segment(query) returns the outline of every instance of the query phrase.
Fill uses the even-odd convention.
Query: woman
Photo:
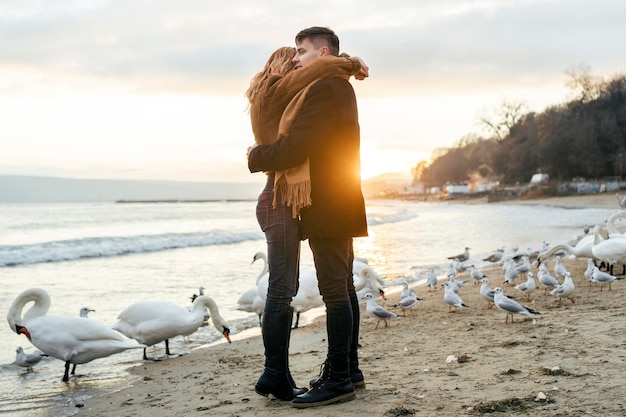
[[[256,212],[258,222],[266,237],[268,247],[269,281],[267,298],[262,320],[262,333],[266,358],[264,371],[255,386],[255,391],[262,396],[272,395],[283,400],[291,400],[295,396],[306,392],[307,388],[298,388],[292,378],[288,366],[288,351],[293,311],[290,304],[298,288],[300,241],[297,216],[299,208],[310,204],[309,182],[296,180],[307,176],[308,165],[286,172],[268,172],[266,185],[259,197]],[[352,75],[362,79],[367,75],[368,67],[358,58],[329,56],[320,58],[315,64],[295,70],[293,61],[296,51],[294,47],[282,47],[272,53],[261,72],[254,76],[246,93],[250,105],[249,109],[253,134],[257,144],[270,144],[276,142],[283,112],[296,96],[318,79],[334,76],[348,77]]]

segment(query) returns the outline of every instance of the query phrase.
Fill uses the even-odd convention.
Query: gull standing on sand
[[[401,298],[400,302],[393,307],[403,309],[403,315],[406,315],[405,311],[409,311],[412,316],[412,308],[418,304],[422,299],[418,298],[414,291],[410,289],[410,294],[405,297]]]
[[[469,260],[470,256],[469,251],[470,248],[469,247],[465,247],[464,253],[448,257],[446,258],[449,259],[453,260],[457,257],[460,262],[464,262],[468,260]]]
[[[516,289],[526,294],[526,301],[530,301],[530,295],[536,288],[536,283],[532,272],[528,272],[527,282],[521,283],[515,286]]]
[[[444,292],[444,302],[449,305],[449,314],[453,307],[469,307],[464,303],[461,298],[454,290],[451,286],[451,282],[443,282]]]
[[[508,318],[510,314],[511,317],[511,321],[513,324],[513,314],[523,314],[527,316],[532,317],[540,313],[529,308],[506,296],[503,292],[502,288],[496,287],[494,290],[494,302],[497,307],[502,310],[506,312],[506,316],[505,323],[508,323]]]
[[[438,282],[437,274],[435,273],[435,269],[431,268],[429,272],[429,274],[427,278],[427,286],[429,290],[432,288],[436,289]]]
[[[486,277],[487,276],[474,265],[471,265],[470,277],[474,279],[474,284],[475,284],[481,281],[482,279]]]
[[[544,293],[548,294],[547,293],[549,289],[558,287],[560,284],[549,272],[546,266],[542,263],[539,267],[538,278],[541,284],[545,286]]]
[[[525,278],[526,278],[526,274],[530,271],[531,267],[529,257],[528,255],[523,255],[521,259],[522,259],[522,261],[520,265],[515,266],[517,273]]]
[[[463,262],[458,259],[460,258],[455,258],[452,264],[454,268],[454,269],[459,275],[463,273],[467,268],[463,263]]]
[[[487,256],[487,257],[481,260],[495,263],[499,262],[502,258],[504,252],[504,248],[499,248],[494,252]]]
[[[49,356],[40,352],[34,353],[25,353],[22,347],[18,346],[16,350],[16,358],[14,363],[19,366],[24,367],[31,371],[33,366],[37,364],[41,361],[43,357]]]
[[[367,293],[363,298],[367,300],[366,309],[366,313],[377,320],[376,326],[373,328],[376,330],[381,320],[385,323],[386,328],[388,324],[386,319],[400,318],[400,316],[394,313],[390,312],[384,308],[378,305],[374,299],[374,297],[371,293]]]
[[[575,286],[569,272],[566,272],[564,282],[560,285],[551,291],[550,294],[555,296],[559,298],[558,305],[560,305],[562,298],[566,298],[570,300],[574,305],[575,301],[572,295],[575,289]]]
[[[488,302],[487,307],[487,309],[491,309],[493,307],[494,303],[494,290],[489,287],[489,283],[488,279],[484,278],[483,277],[482,282],[480,289],[480,295]]]
[[[554,267],[554,271],[557,277],[565,277],[568,271],[567,270],[563,264],[560,256],[556,256],[556,262]]]
[[[608,284],[609,290],[610,292],[612,282],[617,280],[622,279],[607,273],[600,271],[598,267],[594,266],[592,272],[592,279],[591,277],[592,282],[600,283],[600,291],[602,291],[603,286]]]
[[[514,261],[510,258],[507,258],[504,265],[505,269],[505,278],[503,283],[505,284],[509,284],[510,285],[518,276],[518,272],[515,265]]]

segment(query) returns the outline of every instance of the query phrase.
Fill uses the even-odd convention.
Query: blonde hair
[[[274,74],[285,75],[294,68],[294,64],[292,60],[296,53],[296,49],[293,47],[281,47],[272,53],[268,59],[262,71],[255,75],[250,82],[250,85],[245,94],[245,95],[251,103],[257,94],[265,85],[270,75]]]

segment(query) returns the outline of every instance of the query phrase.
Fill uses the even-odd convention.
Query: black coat
[[[309,157],[310,164],[312,205],[301,210],[301,227],[302,239],[313,237],[344,238],[368,235],[364,200],[361,189],[360,170],[360,135],[356,99],[353,88],[347,80],[335,77],[322,79],[311,87],[298,114],[295,118],[288,134],[280,137],[274,144],[257,146],[249,153],[248,164],[251,172],[285,170],[302,164]]]

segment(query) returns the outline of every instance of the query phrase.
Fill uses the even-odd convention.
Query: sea
[[[264,266],[262,261],[252,263],[254,254],[267,248],[255,216],[256,201],[160,202],[112,202],[0,204],[0,312],[6,314],[13,300],[25,289],[35,287],[46,289],[52,299],[49,314],[78,315],[82,306],[92,308],[89,318],[111,325],[125,307],[139,300],[167,300],[187,307],[200,288],[216,301],[222,316],[229,322],[233,341],[258,333],[258,317],[253,313],[235,310],[239,296],[255,283]],[[355,239],[355,255],[366,259],[392,289],[403,278],[415,283],[425,278],[431,267],[444,276],[451,261],[447,258],[470,248],[470,262],[482,267],[488,263],[481,259],[503,246],[506,252],[536,250],[548,244],[572,242],[583,234],[585,227],[604,222],[615,211],[607,209],[571,209],[539,205],[527,205],[375,199],[366,202],[370,236]],[[90,398],[130,387],[134,381],[129,368],[143,363],[141,349],[127,351],[77,366],[75,377],[66,383],[61,381],[64,369],[63,361],[48,357],[29,370],[15,365],[16,348],[21,345],[28,354],[38,351],[24,336],[15,334],[6,323],[0,326],[0,416],[19,416],[38,417],[78,415]],[[163,360],[172,360],[193,350],[214,343],[224,343],[222,336],[209,323],[187,339],[178,336],[170,341],[171,358],[165,356],[163,342],[148,350],[148,355]],[[302,268],[313,268],[312,257],[306,241],[302,245]],[[300,324],[304,326],[324,310],[305,312]]]

